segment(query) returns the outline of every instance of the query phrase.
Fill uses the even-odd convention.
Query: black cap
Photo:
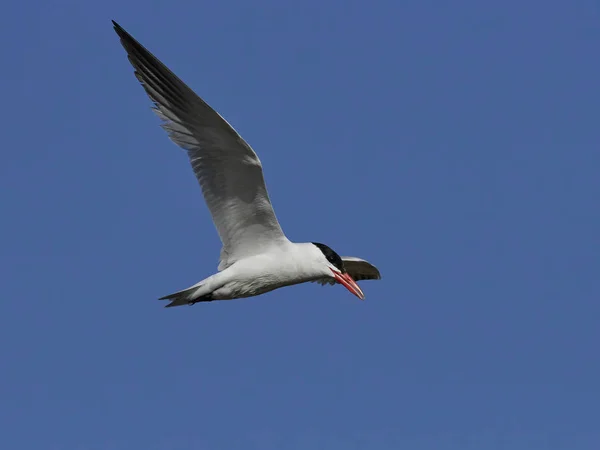
[[[325,244],[318,243],[312,242],[318,248],[319,248],[326,258],[330,263],[343,273],[346,273],[342,259],[337,253]]]

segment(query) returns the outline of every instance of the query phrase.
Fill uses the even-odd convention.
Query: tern
[[[362,301],[366,297],[356,281],[381,278],[379,270],[366,260],[354,257],[341,257],[328,246],[320,243],[293,243],[284,234],[274,212],[265,184],[261,162],[253,150],[225,119],[213,109],[179,78],[117,23],[112,21],[116,32],[138,79],[152,102],[154,111],[159,117],[171,140],[186,152],[221,240],[222,246],[217,272],[188,288],[160,298],[169,302],[165,307],[171,307],[220,300],[229,300],[256,296],[282,287],[308,282],[316,282],[322,284],[341,284]]]

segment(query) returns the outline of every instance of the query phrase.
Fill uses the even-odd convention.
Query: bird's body
[[[225,300],[255,296],[286,286],[312,281],[344,285],[352,293],[364,300],[364,296],[355,279],[380,279],[380,273],[373,265],[359,258],[340,256],[324,244],[314,243],[292,243],[284,234],[272,208],[264,180],[261,162],[255,152],[227,122],[163,64],[113,20],[117,33],[139,80],[154,104],[154,110],[161,120],[172,141],[187,151],[192,168],[197,178],[223,245],[217,273],[186,289],[161,298],[170,301],[167,307],[213,300]]]
[[[162,298],[174,301],[177,300],[176,304],[193,303],[199,301],[228,300],[256,296],[283,287],[301,283],[326,279],[331,273],[327,268],[315,263],[321,258],[318,248],[310,243],[289,243],[271,249],[267,252],[241,259],[222,271],[211,276],[191,287],[177,293]]]

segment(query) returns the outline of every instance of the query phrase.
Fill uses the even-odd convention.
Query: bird
[[[113,20],[113,26],[134,70],[134,74],[152,102],[152,110],[160,117],[162,127],[174,143],[185,150],[222,243],[217,272],[192,286],[160,298],[169,302],[165,307],[170,307],[222,300],[231,300],[256,296],[283,287],[308,282],[323,284],[340,284],[362,301],[366,297],[356,281],[382,279],[379,270],[366,260],[354,257],[341,257],[327,245],[316,242],[296,243],[289,240],[283,232],[273,209],[266,187],[261,162],[252,148],[219,113],[212,108],[156,57]]]

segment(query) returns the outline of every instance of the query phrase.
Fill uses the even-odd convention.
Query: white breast
[[[242,259],[218,274],[219,280],[224,285],[213,292],[214,299],[228,299],[248,297],[261,294],[278,288],[315,280],[323,276],[323,268],[314,262],[315,254],[311,244],[295,244],[289,243],[266,253]]]

